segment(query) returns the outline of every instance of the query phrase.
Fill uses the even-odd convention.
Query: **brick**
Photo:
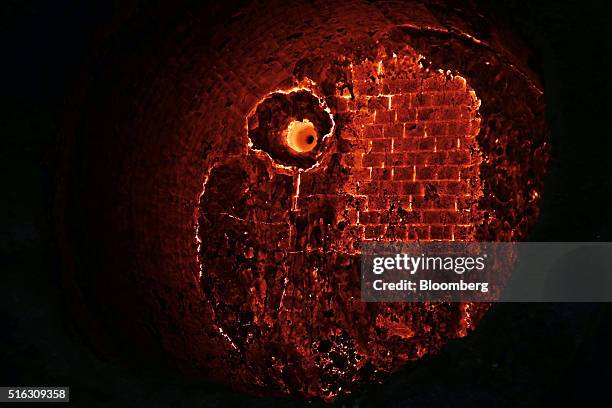
[[[472,99],[468,93],[464,92],[447,92],[446,95],[447,104],[450,105],[465,105],[470,104],[472,103]]]
[[[395,111],[393,110],[377,110],[376,112],[375,123],[380,124],[387,124],[394,123],[395,121]]]
[[[369,97],[366,95],[357,95],[354,100],[354,104],[355,110],[367,112],[368,110]],[[372,113],[374,112],[370,112],[368,113]]]
[[[459,176],[459,167],[455,166],[444,166],[439,169],[438,174],[438,179],[441,180],[458,180]]]
[[[437,151],[435,152],[430,152],[427,162],[432,165],[447,165],[448,163],[448,159],[449,153],[446,151]]]
[[[317,177],[313,176],[314,173],[305,173],[301,176],[300,183],[300,193],[303,195],[307,195],[314,194],[317,192],[321,191],[320,188]]]
[[[413,168],[412,166],[410,167],[397,167],[392,170],[394,170],[393,179],[396,180],[412,180],[413,176]]]
[[[451,194],[456,195],[462,194],[464,191],[465,186],[460,182],[456,181],[448,181],[450,182],[445,182],[443,186],[442,187],[447,194]]]
[[[380,85],[373,81],[367,80],[362,81],[356,80],[358,81],[353,81],[353,88],[355,93],[361,95],[373,95],[378,94],[380,89]]]
[[[440,120],[441,114],[441,112],[439,108],[423,107],[425,108],[418,108],[417,111],[417,119],[420,121],[433,121]]]
[[[390,221],[390,214],[391,212],[387,209],[386,209],[382,211],[378,211],[380,223],[383,224],[388,224]]]
[[[433,151],[435,144],[435,138],[431,137],[424,137],[426,138],[421,138],[419,145],[419,150]]]
[[[353,123],[356,125],[364,125],[373,124],[374,122],[374,113],[372,113],[365,111],[358,111],[353,117]]]
[[[416,104],[420,106],[427,107],[431,107],[442,106],[447,104],[445,97],[445,93],[439,92],[429,91],[431,92],[426,92],[420,93],[416,95]]]
[[[439,120],[456,120],[467,116],[466,108],[462,107],[446,107],[448,108],[438,109]]]
[[[436,146],[438,150],[450,150],[457,149],[457,137],[436,137]]]
[[[452,122],[448,124],[448,133],[450,136],[461,137],[467,135],[470,129],[470,125],[469,122],[463,121],[459,121],[457,122]]]
[[[372,180],[378,181],[379,180],[390,180],[391,178],[391,168],[373,168],[372,171],[371,176]]]
[[[419,239],[416,227],[412,226],[409,226],[407,230],[407,239],[413,241],[418,241]]]
[[[359,169],[360,169],[364,166],[362,164],[363,160],[363,156],[365,155],[365,152],[361,150],[355,150],[353,154],[350,156],[353,156],[354,168]]]
[[[397,72],[397,60],[389,63],[385,59],[384,80],[377,77],[377,63],[364,63],[355,76],[357,89],[355,100],[333,97],[327,103],[341,115],[336,122],[356,131],[347,137],[349,150],[341,150],[341,163],[353,168],[345,189],[355,196],[347,207],[354,213],[348,219],[349,225],[342,232],[353,231],[358,210],[362,229],[359,238],[402,240],[451,240],[458,229],[456,240],[473,233],[474,228],[470,224],[481,218],[479,214],[462,210],[472,208],[482,184],[479,178],[478,156],[472,151],[477,145],[475,137],[469,133],[475,112],[467,110],[477,108],[475,101],[465,90],[465,84],[460,80],[448,79],[434,71],[427,73],[417,70],[417,78],[405,79],[405,72]],[[354,117],[342,113],[347,109],[353,109]],[[466,197],[466,192],[472,192],[474,196]],[[457,148],[457,140],[462,142]]]
[[[412,152],[406,153],[406,165],[422,165],[427,163],[427,159],[429,154],[429,152],[423,152],[415,151],[417,152]]]
[[[384,218],[388,224],[395,224],[402,223],[403,225],[404,221],[402,215],[397,211],[397,207],[391,203],[391,205],[387,211],[385,211],[386,216]]]
[[[377,225],[379,226],[366,226],[365,231],[365,238],[368,239],[376,239],[381,237],[385,233],[385,229],[384,226]]]
[[[409,235],[410,239],[417,240],[429,240],[430,236],[429,232],[430,228],[429,226],[417,226],[413,227],[410,227],[408,233],[408,237]]]
[[[452,239],[453,233],[453,228],[450,226],[432,225],[430,229],[430,238],[434,240],[448,240]]]
[[[395,79],[388,79],[390,80],[386,80],[383,89],[385,93],[395,94],[399,94],[402,92],[401,85],[399,81]]]
[[[358,181],[356,180],[351,179],[344,183],[344,184],[341,189],[341,191],[352,196],[357,195],[358,193],[357,184],[358,186]]]
[[[404,132],[405,137],[423,137],[425,132],[425,130],[424,125],[420,124],[410,123],[405,123],[405,134]]]
[[[443,209],[449,209],[454,210],[455,206],[455,203],[456,199],[454,195],[440,195],[438,200],[437,207]]]
[[[430,208],[432,208],[432,204],[430,201],[426,200],[424,196],[422,195],[414,195],[412,196],[412,200],[411,202],[413,210],[426,210]]]
[[[423,80],[421,85],[423,90],[425,91],[432,90],[438,90],[442,88],[446,85],[446,80],[443,76],[439,75],[434,75]]]
[[[365,233],[365,227],[361,225],[353,225],[351,226],[345,230],[347,234],[348,234],[354,237],[358,237],[360,238],[364,237]]]
[[[380,212],[378,211],[368,211],[364,212],[359,213],[359,220],[361,224],[380,224],[380,218],[381,220]]]
[[[390,152],[391,150],[391,139],[372,139],[371,142],[371,151],[374,152]]]
[[[346,154],[341,157],[341,162],[351,166],[351,168],[356,170],[362,168],[362,158],[365,152],[360,149],[355,149],[355,150]]]
[[[396,123],[398,124],[388,125],[384,127],[384,137],[387,138],[399,138],[403,137],[404,130],[404,126],[403,123]]]
[[[423,223],[423,213],[420,211],[407,211],[403,216],[403,222],[414,225],[415,224],[419,224]]]
[[[390,205],[389,208],[398,209],[401,207],[404,210],[408,210],[409,206],[409,198],[402,194],[399,195],[388,200]],[[403,184],[401,184],[401,188],[403,189]]]
[[[432,180],[436,179],[437,173],[437,167],[431,166],[417,166],[416,169],[416,179],[419,180]]]
[[[412,93],[418,91],[420,87],[420,81],[416,79],[396,79],[392,80],[385,81],[391,93]]]
[[[363,182],[359,184],[358,189],[359,194],[367,195],[376,194],[377,194],[379,189],[379,185],[378,182],[373,181],[371,182]]]
[[[402,191],[402,187],[401,182],[397,181],[382,181],[380,187],[380,194],[385,196],[388,197],[394,197],[401,194]]]
[[[316,204],[320,199],[320,197],[311,195],[300,195],[298,201],[298,208],[302,209],[306,209],[311,207],[312,206],[316,206]]]
[[[379,96],[375,97],[369,98],[367,108],[373,111],[386,111],[389,109],[390,97],[382,96]]]
[[[402,93],[414,93],[418,91],[420,89],[421,85],[421,81],[418,79],[406,79],[402,80],[399,80],[400,89]]]
[[[408,228],[406,226],[396,225],[389,225],[385,233],[385,238],[393,240],[404,240],[406,237]]]
[[[460,211],[465,209],[469,209],[475,204],[476,200],[474,197],[470,196],[471,197],[466,197],[463,195],[458,195],[460,196],[456,196],[457,206],[457,207]]]
[[[402,106],[404,107],[399,107],[397,110],[397,121],[400,122],[413,122],[416,120],[417,116],[417,109],[410,107]]]
[[[430,238],[433,240],[440,240],[444,239],[444,227],[440,225],[432,225],[430,228]]]
[[[437,210],[427,210],[423,212],[423,219],[424,223],[429,224],[440,224],[441,220],[442,212]]]
[[[366,125],[364,129],[364,136],[367,138],[382,138],[383,136],[383,127],[379,125]]]
[[[371,170],[369,169],[353,169],[352,174],[353,178],[357,180],[361,180],[365,181],[370,180],[371,176]]]
[[[369,211],[370,210],[383,210],[388,208],[388,202],[389,202],[388,198],[384,197],[376,196],[370,196],[372,197],[368,197],[367,202]]]
[[[382,167],[382,164],[386,162],[385,156],[387,156],[383,153],[368,153],[370,154],[365,154],[363,157],[362,165],[365,167]]]
[[[403,185],[403,193],[406,195],[420,195],[424,194],[424,188],[422,184],[417,182],[404,182]]]
[[[465,150],[458,150],[449,155],[449,164],[462,165],[466,165],[470,163],[470,152]]]
[[[401,152],[414,151],[418,150],[420,140],[417,138],[411,137],[413,138],[393,138],[393,152]]]
[[[459,172],[458,179],[461,178],[461,179],[470,178],[479,178],[480,173],[477,165],[471,165],[469,166],[462,166],[458,168]]]
[[[397,95],[393,95],[391,98],[391,108],[397,110],[401,108],[406,109],[411,107],[411,95],[409,94],[399,94]]]
[[[448,124],[446,123],[435,123],[431,124],[427,124],[427,132],[428,136],[435,136],[433,137],[442,136],[446,136],[448,133]]]
[[[405,158],[404,153],[399,152],[397,153],[389,153],[385,155],[385,165],[392,166],[397,166],[405,164]]]
[[[362,196],[358,196],[349,201],[353,204],[351,205],[358,210],[362,210],[365,208],[367,201],[367,197]]]
[[[461,213],[456,211],[445,211],[440,214],[440,220],[442,224],[455,224],[460,223],[465,221],[465,220]]]

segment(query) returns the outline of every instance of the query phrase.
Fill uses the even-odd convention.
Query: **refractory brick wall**
[[[366,239],[429,240],[468,240],[474,235],[474,223],[479,222],[479,213],[473,206],[483,191],[477,170],[481,160],[476,139],[479,129],[478,107],[480,102],[461,76],[450,76],[438,71],[430,72],[419,65],[418,56],[411,55],[364,62],[352,67],[354,100],[346,93],[337,100],[342,112],[349,112],[354,118],[351,128],[342,134],[356,143],[352,152],[353,172],[348,184],[349,192],[364,201],[357,209],[354,223]]]

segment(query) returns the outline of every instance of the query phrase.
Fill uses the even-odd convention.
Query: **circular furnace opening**
[[[315,148],[317,143],[317,133],[313,124],[305,118],[304,121],[295,120],[290,123],[287,129],[287,136],[286,138],[288,146],[296,152],[301,153],[305,153],[309,152]]]
[[[297,88],[287,91],[278,91],[268,94],[255,106],[247,118],[248,135],[250,142],[250,146],[253,150],[263,152],[269,156],[275,166],[281,167],[305,170],[311,168],[317,163],[325,149],[325,139],[332,134],[334,126],[333,118],[323,99],[318,97],[308,89],[302,88]]]

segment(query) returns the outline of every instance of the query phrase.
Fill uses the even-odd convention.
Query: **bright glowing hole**
[[[306,119],[302,120],[304,121],[295,120],[290,123],[287,129],[287,143],[290,148],[299,153],[305,153],[314,149],[317,143],[317,133],[313,123]]]

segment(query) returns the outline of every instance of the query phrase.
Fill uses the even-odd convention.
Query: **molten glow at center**
[[[290,123],[287,129],[287,143],[289,147],[299,153],[303,153],[311,151],[317,145],[317,133],[312,122],[306,119],[302,121],[296,120]]]

